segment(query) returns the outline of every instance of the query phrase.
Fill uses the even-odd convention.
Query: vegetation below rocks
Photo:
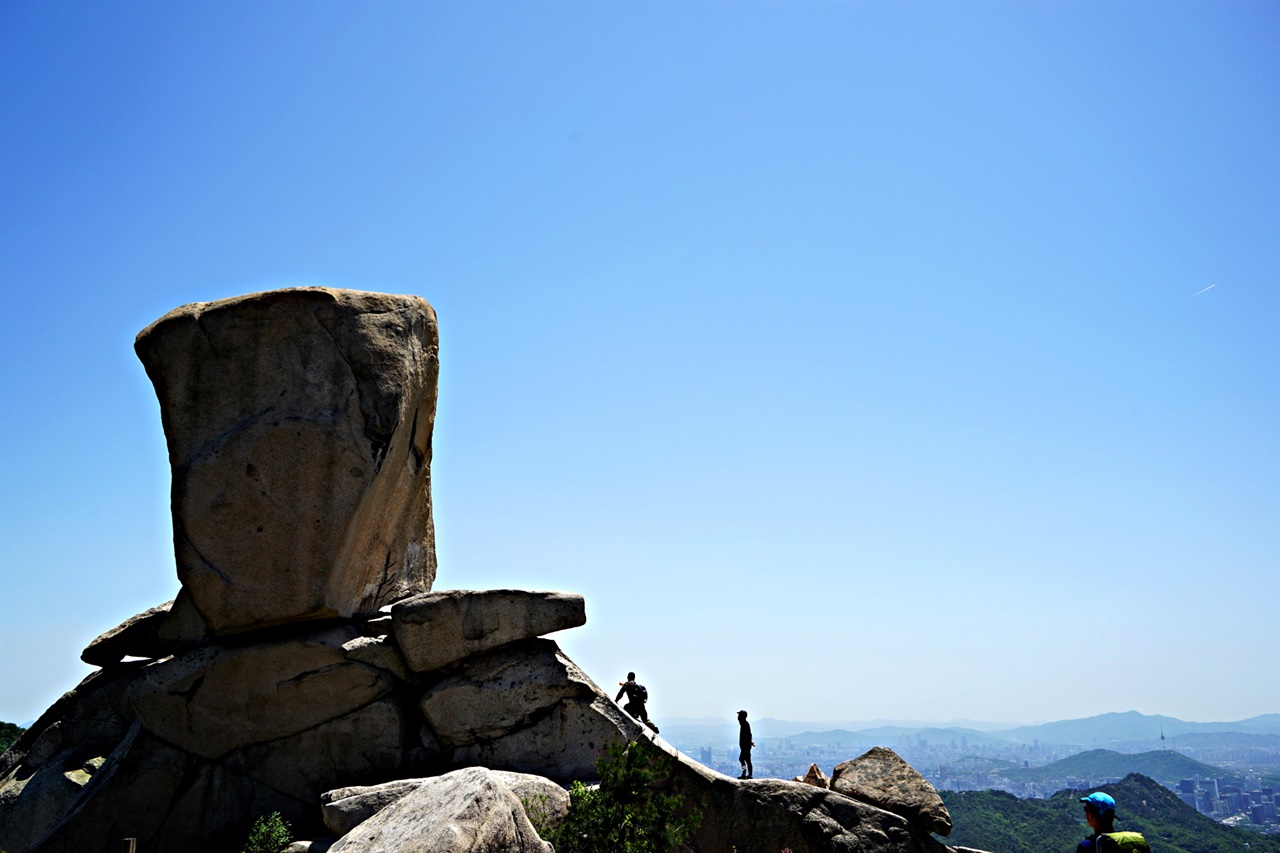
[[[612,744],[595,765],[601,781],[597,789],[576,781],[571,785],[568,815],[559,824],[548,826],[537,803],[525,803],[540,837],[553,844],[558,853],[678,853],[688,849],[687,842],[701,822],[701,813],[681,809],[683,797],[659,793],[655,787],[669,775],[672,759],[640,739],[625,745]]]
[[[1055,850],[1068,851],[1090,834],[1079,799],[1084,792],[1063,790],[1047,800],[1029,799],[1023,800],[1005,792],[991,791],[940,792],[955,825],[948,844],[1009,853],[1042,853]],[[1135,773],[1116,783],[1091,789],[1109,792],[1118,802],[1117,829],[1144,833],[1153,853],[1280,853],[1280,838],[1259,835],[1245,830],[1225,826],[1185,805],[1174,793],[1152,779]]]
[[[292,830],[288,822],[284,821],[279,811],[260,818],[254,823],[242,853],[281,853],[292,841]]]
[[[27,730],[13,723],[0,721],[0,754],[5,751]]]

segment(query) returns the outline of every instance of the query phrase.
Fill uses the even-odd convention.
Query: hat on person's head
[[[747,711],[745,710],[740,710],[738,713],[739,716],[745,716],[747,715]]]
[[[1079,799],[1087,806],[1091,806],[1101,814],[1111,813],[1114,814],[1116,806],[1115,800],[1109,795],[1102,792],[1094,792]]]

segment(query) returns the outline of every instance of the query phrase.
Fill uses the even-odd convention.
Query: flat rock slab
[[[167,620],[174,602],[171,600],[134,616],[91,641],[81,654],[81,660],[90,665],[102,667],[113,665],[127,656],[154,658],[164,656],[164,651],[157,639],[160,626]]]
[[[385,671],[351,659],[343,647],[360,633],[353,627],[325,630],[293,640],[239,647],[212,645],[146,667],[129,686],[129,703],[148,731],[188,752],[214,760],[236,749],[292,736],[371,704],[392,691],[392,677]]]
[[[437,570],[430,499],[430,458],[438,373],[438,332],[434,311],[422,298],[322,288],[294,288],[181,306],[140,332],[134,346],[156,390],[172,469],[171,501],[178,577],[213,635],[317,617],[371,613],[399,598],[429,590]]]
[[[953,826],[950,815],[934,787],[920,774],[892,750],[881,747],[875,747],[859,757],[839,764],[834,768],[830,785],[832,790],[903,816],[911,820],[928,831],[943,836],[949,835]]]
[[[582,595],[565,592],[504,589],[500,590],[449,590],[418,595],[395,604],[391,609],[394,636],[410,668],[417,672],[428,672],[505,644],[586,624],[585,603]]]
[[[553,853],[553,847],[539,838],[517,797],[506,784],[491,771],[484,768],[468,768],[425,780],[411,792],[353,829],[329,848],[332,853],[474,853],[478,851],[502,851],[506,853]]]

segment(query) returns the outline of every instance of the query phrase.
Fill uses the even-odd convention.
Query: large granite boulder
[[[533,640],[509,645],[466,661],[458,671],[428,689],[418,705],[435,734],[447,747],[459,747],[504,736],[517,729],[531,725],[549,709],[564,699],[595,699],[599,691],[585,674],[562,653],[553,640]]]
[[[372,613],[395,599],[429,590],[437,570],[430,500],[431,443],[438,377],[438,335],[434,310],[421,298],[318,288],[296,288],[181,306],[140,332],[134,346],[157,392],[172,471],[172,507],[177,575],[214,635],[318,617]]]
[[[950,815],[935,788],[918,772],[892,750],[882,747],[875,747],[859,757],[839,764],[833,770],[830,788],[843,794],[904,816],[930,832],[943,836],[949,835],[953,826]]]
[[[606,697],[599,696],[594,699],[565,699],[548,709],[531,724],[504,735],[454,749],[451,758],[455,765],[485,767],[540,775],[561,782],[599,778],[594,766],[608,745],[635,739],[649,732]]]
[[[411,669],[418,672],[428,672],[505,644],[583,625],[586,621],[584,598],[580,595],[566,592],[502,589],[498,590],[450,590],[418,595],[395,604],[392,609],[394,635]]]
[[[518,798],[502,780],[486,768],[468,768],[425,780],[414,790],[353,829],[328,849],[333,853],[417,853],[422,850],[437,853],[473,853],[480,851],[511,853],[553,853],[553,847],[539,838]]]
[[[412,793],[428,779],[423,778],[403,779],[372,786],[350,786],[326,792],[321,796],[325,826],[337,837],[341,837],[385,808]],[[561,821],[568,814],[569,794],[563,787],[544,777],[507,771],[492,771],[494,777],[508,787],[526,808],[526,812],[534,812],[545,826]]]

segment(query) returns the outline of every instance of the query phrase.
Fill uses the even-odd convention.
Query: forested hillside
[[[999,791],[941,791],[941,795],[950,813],[955,827],[946,843],[1005,853],[1071,853],[1079,841],[1090,834],[1078,799],[1084,792],[1062,791],[1047,800],[1021,799]],[[1280,838],[1258,835],[1247,830],[1228,827],[1196,812],[1169,790],[1148,777],[1133,773],[1118,783],[1093,789],[1109,792],[1118,802],[1116,829],[1143,832],[1154,853],[1280,853]]]

